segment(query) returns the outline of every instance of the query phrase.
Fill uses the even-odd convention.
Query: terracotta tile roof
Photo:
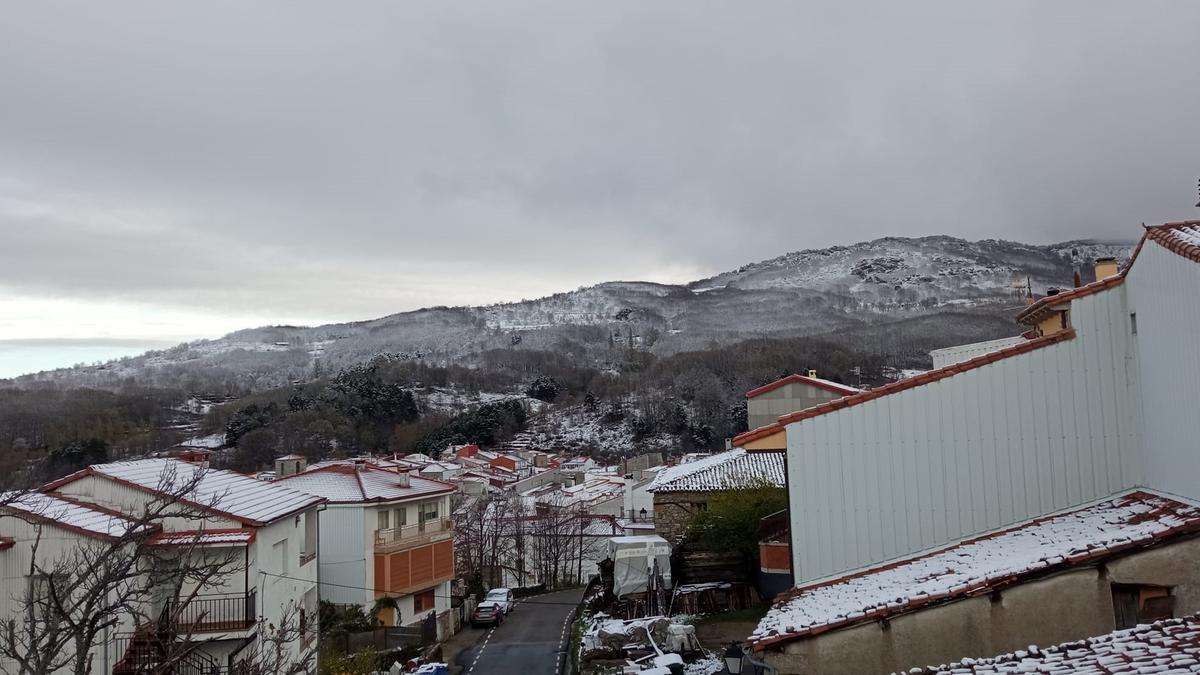
[[[455,488],[452,484],[425,477],[408,474],[401,475],[393,471],[368,464],[341,462],[328,464],[276,480],[271,484],[283,486],[298,492],[323,498],[330,503],[347,504],[396,501],[423,498],[454,492]]]
[[[655,493],[678,492],[701,492],[725,490],[746,486],[755,481],[762,481],[780,487],[786,487],[786,478],[783,459],[780,453],[747,454],[745,450],[739,448],[697,460],[662,469],[656,473],[654,480],[647,490]]]
[[[1200,262],[1200,220],[1193,220],[1168,223],[1160,225],[1146,227],[1145,237],[1156,242],[1172,252],[1196,262]]]
[[[1200,672],[1200,616],[1192,616],[1166,620],[1083,640],[1042,648],[1031,647],[1014,653],[988,658],[970,658],[956,663],[906,671],[928,675],[996,675],[1011,673],[1052,675],[1122,673],[1160,673],[1164,675]]]
[[[65,496],[41,492],[30,492],[13,496],[13,492],[3,496],[4,508],[12,513],[15,517],[47,524],[94,538],[112,541],[145,527],[132,519],[111,510],[79,501]]]
[[[248,525],[261,526],[323,503],[323,499],[285,488],[275,483],[262,481],[230,471],[206,468],[193,464],[172,459],[145,459],[94,465],[48,484],[42,489],[52,492],[65,485],[89,476],[97,476],[151,494],[163,494],[163,490],[191,489],[186,495],[179,495],[179,501],[221,515]]]
[[[1112,288],[1123,283],[1125,279],[1125,271],[1115,275],[1075,288],[1066,290],[1055,295],[1043,297],[1036,302],[1022,310],[1016,317],[1017,323],[1030,324],[1035,323],[1040,320],[1043,310],[1082,297]]]
[[[796,374],[792,374],[780,379],[747,392],[744,396],[749,399],[793,383],[804,383],[829,392],[844,396],[857,393],[862,390],[838,383],[818,378],[813,378]]]
[[[147,541],[148,545],[161,546],[221,546],[244,545],[254,542],[256,537],[255,530],[251,528],[233,528],[231,529],[215,529],[163,532],[152,535]]]
[[[1144,491],[1137,491],[1084,508],[1049,515],[928,553],[883,565],[837,579],[794,589],[783,595],[762,620],[749,641],[758,649],[909,611],[934,604],[984,594],[1062,569],[1096,563],[1119,553],[1155,545],[1170,538],[1200,532],[1200,506]]]
[[[784,429],[787,424],[818,416],[936,381],[1004,359],[1075,338],[1075,330],[1069,329],[1052,335],[1029,340],[1020,344],[976,357],[969,360],[926,372],[879,387],[828,402],[800,411],[781,416],[776,423],[746,432],[733,439],[733,445],[741,445],[770,436]]]

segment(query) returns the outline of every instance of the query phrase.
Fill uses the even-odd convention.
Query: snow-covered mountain
[[[45,379],[72,385],[112,386],[123,381],[188,387],[189,380],[215,381],[261,389],[306,379],[385,353],[437,363],[473,363],[488,349],[509,348],[565,351],[579,358],[597,358],[613,349],[633,347],[664,354],[719,345],[759,336],[876,334],[882,324],[954,318],[938,325],[960,326],[962,338],[995,337],[1015,329],[997,318],[1009,316],[1022,300],[1027,279],[1036,293],[1071,284],[1073,266],[1081,269],[1084,281],[1091,281],[1091,262],[1098,257],[1129,258],[1131,243],[1083,240],[1043,246],[996,240],[970,241],[944,236],[916,238],[884,238],[852,245],[794,252],[685,285],[668,285],[640,282],[611,282],[529,301],[462,308],[437,307],[396,314],[369,321],[311,327],[276,326],[242,330],[216,340],[203,340],[100,365],[61,370],[18,378],[18,385]]]

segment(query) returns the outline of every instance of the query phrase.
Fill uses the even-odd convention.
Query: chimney
[[[807,373],[807,377],[815,379],[817,378],[817,371],[814,369],[809,369]]]
[[[1118,273],[1118,266],[1116,258],[1112,257],[1104,257],[1095,259],[1095,276],[1097,281],[1114,276]]]
[[[1060,292],[1060,290],[1056,288],[1047,288],[1047,297],[1052,297],[1058,295]]]
[[[303,456],[295,455],[289,455],[280,457],[275,460],[275,471],[277,479],[297,474],[304,471],[307,467],[307,460]]]

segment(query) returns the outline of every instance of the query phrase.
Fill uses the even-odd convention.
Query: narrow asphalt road
[[[482,634],[479,642],[459,654],[455,662],[462,667],[464,675],[514,674],[521,675],[559,675],[567,663],[566,649],[575,608],[582,598],[582,589],[576,589],[532,597],[521,601],[498,628],[475,629],[468,627],[464,630],[477,630]]]

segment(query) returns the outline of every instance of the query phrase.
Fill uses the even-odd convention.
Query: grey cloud
[[[1084,236],[1129,237],[1136,223],[1188,216],[1196,173],[1200,4],[1172,2],[845,3],[515,2],[498,3],[132,3],[119,12],[97,3],[13,3],[0,24],[0,289],[136,299],[166,304],[351,318],[421,306],[519,298],[612,278],[685,279],[791,250],[890,235],[946,234],[1048,241]]]

